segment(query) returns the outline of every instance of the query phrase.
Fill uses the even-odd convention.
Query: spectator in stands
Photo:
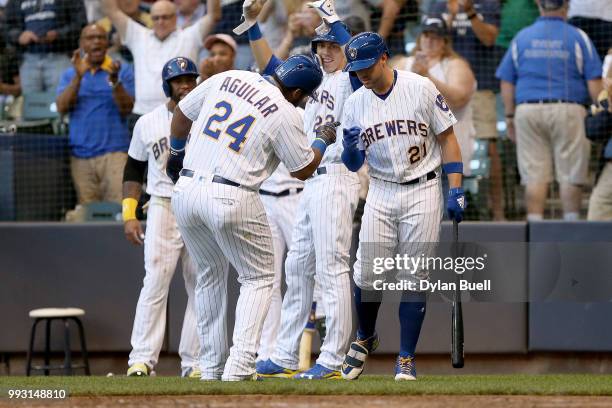
[[[4,48],[5,49],[0,48],[0,97],[4,95],[11,95],[15,97],[21,95],[21,87],[18,66],[19,66],[17,57],[11,50]]]
[[[86,23],[85,9],[82,0],[29,1],[25,0],[9,0],[6,10],[7,38],[9,44],[20,47],[23,52],[23,61],[20,68],[21,87],[24,93],[52,91],[56,88],[60,75],[70,64],[70,54],[77,46],[79,35],[82,28]]]
[[[499,33],[496,40],[496,44],[506,50],[509,46],[512,40],[521,29],[532,24],[540,16],[538,7],[534,0],[507,0],[502,2],[502,6]]]
[[[264,4],[258,20],[263,34],[272,49],[276,49],[280,44],[283,38],[285,37],[288,30],[289,16],[302,10],[303,0],[269,0]]]
[[[342,20],[350,16],[358,16],[364,21],[367,31],[372,30],[372,21],[371,19],[372,9],[379,9],[381,16],[377,32],[386,39],[392,31],[396,18],[400,15],[400,11],[407,0],[335,0],[335,6],[336,12]]]
[[[6,95],[19,96],[21,92],[19,73],[18,66],[19,68],[18,57],[12,48],[6,47],[4,36],[0,35],[0,103]],[[0,33],[5,33],[4,6],[3,1],[0,0]]]
[[[167,100],[162,90],[161,73],[164,63],[174,57],[183,56],[197,62],[199,50],[202,46],[203,40],[213,28],[215,22],[219,17],[219,0],[207,0],[208,13],[195,24],[185,29],[177,28],[177,12],[175,4],[166,0],[160,0],[154,3],[151,9],[151,17],[153,21],[153,29],[148,29],[137,23],[118,8],[117,0],[102,0],[103,10],[117,29],[123,42],[133,53],[136,84],[136,100],[130,122],[134,123],[140,115],[148,113]]]
[[[118,59],[123,63],[133,63],[133,55],[127,47],[121,44],[121,40],[116,28],[108,17],[105,17],[96,22],[101,26],[109,33],[111,41],[111,46],[108,52],[112,57]],[[118,0],[117,4],[121,11],[137,23],[149,29],[153,27],[153,22],[149,13],[145,11],[141,8],[141,2],[138,0]]]
[[[417,36],[416,45],[411,56],[407,57],[394,58],[391,63],[394,68],[408,70],[429,78],[444,97],[458,121],[454,128],[461,150],[464,167],[464,174],[469,176],[470,162],[473,152],[475,133],[472,116],[471,100],[476,88],[476,81],[473,73],[468,63],[453,50],[449,33],[445,22],[442,16],[433,16],[424,18],[421,28],[421,33]]]
[[[232,36],[238,45],[238,50],[235,63],[236,68],[246,70],[251,66],[253,59],[247,35],[236,36],[232,30],[241,23],[242,9],[244,0],[223,0],[221,8],[221,14],[223,17],[215,26],[213,32],[219,34],[223,33]]]
[[[599,56],[603,58],[606,54],[609,47],[612,47],[612,3],[608,0],[569,0],[568,23],[573,25],[583,30],[593,42],[598,52]]]
[[[311,40],[316,35],[315,30],[321,23],[321,19],[315,10],[307,6],[307,4],[303,3],[300,10],[290,15],[288,21],[288,29],[278,48],[273,52],[278,58],[285,59],[291,55],[302,54],[311,54]]]
[[[185,28],[192,25],[203,17],[206,13],[206,9],[204,5],[201,0],[173,0],[177,7],[177,26],[181,28]]]
[[[90,24],[83,29],[80,42],[80,49],[74,52],[72,66],[63,73],[57,91],[57,106],[59,113],[70,115],[70,143],[72,150],[71,169],[79,204],[85,204],[96,201],[110,201],[122,203],[122,176],[129,145],[129,136],[125,118],[131,112],[134,102],[134,81],[133,72],[130,66],[121,65],[107,55],[108,42],[106,30],[96,24]]]
[[[491,163],[490,178],[490,200],[489,205],[492,209],[493,219],[499,221],[505,219],[503,205],[502,167],[497,145],[497,121],[495,93],[499,91],[499,84],[494,75],[498,59],[494,45],[499,31],[500,7],[499,0],[439,0],[431,5],[430,15],[442,14],[451,30],[453,47],[456,52],[468,61],[476,77],[478,89],[473,98],[473,119],[477,138],[487,140]]]
[[[596,112],[586,118],[586,134],[588,138],[594,142],[606,142],[603,157],[605,163],[591,196],[589,203],[587,219],[595,221],[612,221],[612,68],[609,63],[604,65],[604,69],[603,73],[605,89],[601,93],[598,98],[599,106]],[[612,62],[612,48],[610,48],[606,59]]]
[[[226,34],[215,34],[207,37],[204,43],[204,48],[209,51],[208,57],[203,60],[200,66],[200,79],[203,81],[216,74],[234,69],[235,60],[238,47],[234,39],[230,36]]]
[[[512,42],[497,70],[496,75],[501,81],[501,89],[507,121],[508,135],[512,140],[516,140],[518,165],[522,183],[526,186],[526,195],[528,220],[542,220],[548,185],[553,179],[553,165],[555,170],[555,178],[559,183],[565,220],[575,220],[579,218],[581,199],[581,187],[587,180],[590,145],[585,136],[584,119],[586,115],[585,105],[589,103],[589,94],[594,101],[601,90],[601,62],[590,39],[582,32],[565,22],[567,7],[566,0],[538,0],[541,15],[534,24],[522,30]]]

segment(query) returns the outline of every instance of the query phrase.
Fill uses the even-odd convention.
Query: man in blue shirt
[[[496,100],[495,93],[499,91],[499,81],[495,78],[494,74],[499,58],[499,54],[495,44],[499,31],[501,8],[499,0],[438,0],[431,5],[431,15],[440,14],[444,17],[451,32],[453,49],[460,55],[468,61],[476,77],[478,88],[472,99],[474,128],[478,139],[484,139],[488,141],[488,153],[491,160],[491,166],[489,182],[489,205],[494,221],[501,221],[505,219],[503,204],[504,200],[503,191],[501,159],[497,147],[497,129]]]
[[[595,100],[601,89],[601,61],[591,41],[584,32],[566,23],[567,0],[538,0],[540,16],[535,23],[520,31],[512,42],[497,70],[496,75],[501,81],[501,89],[507,121],[509,138],[516,141],[518,163],[522,184],[526,186],[527,220],[539,220],[543,218],[544,208],[549,183],[553,181],[553,167],[560,189],[564,220],[575,220],[579,218],[582,187],[587,181],[590,145],[585,136],[584,119],[586,115],[585,105]]]
[[[70,115],[70,143],[72,151],[71,170],[80,205],[96,201],[113,201],[121,204],[122,196],[122,177],[129,145],[129,135],[125,118],[131,112],[134,102],[134,78],[132,69],[113,61],[107,54],[108,40],[106,31],[100,25],[92,24],[85,27],[81,34],[80,49],[74,52],[72,62],[73,66],[63,73],[57,91],[57,108],[60,113]]]

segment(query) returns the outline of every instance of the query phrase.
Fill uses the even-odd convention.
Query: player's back
[[[278,88],[259,75],[251,72],[233,70],[216,75],[201,84],[179,103],[181,111],[194,122],[187,147],[184,167],[217,175],[236,182],[248,188],[256,189],[276,168],[280,161],[277,152],[284,147],[279,145],[278,134],[294,134],[296,138],[303,138],[301,145],[305,145],[306,137],[302,129],[302,121],[295,107],[286,100]]]

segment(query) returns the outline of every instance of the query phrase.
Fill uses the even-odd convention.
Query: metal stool
[[[33,310],[29,312],[29,317],[35,319],[31,331],[30,342],[27,356],[26,375],[29,376],[32,370],[37,370],[44,371],[44,375],[48,376],[50,370],[56,370],[63,369],[65,375],[72,375],[73,369],[84,368],[86,375],[90,375],[90,370],[83,326],[81,320],[77,317],[85,315],[85,311],[78,308],[44,308]],[[50,345],[51,323],[54,320],[62,320],[64,324],[64,365],[50,365]],[[42,321],[46,322],[46,328],[44,359],[44,365],[40,366],[32,366],[32,358],[37,324]],[[72,356],[70,344],[70,321],[76,322],[79,332],[83,364],[76,365],[72,365]]]

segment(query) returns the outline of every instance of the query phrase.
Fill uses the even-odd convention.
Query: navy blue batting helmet
[[[187,75],[196,77],[199,75],[197,67],[195,63],[189,59],[184,57],[175,57],[168,61],[164,66],[162,70],[162,85],[164,92],[167,97],[171,97],[171,87],[169,81],[174,78]]]
[[[328,32],[323,34],[319,34],[316,36],[311,40],[311,44],[312,52],[316,54],[316,47],[317,43],[322,42],[328,42],[340,44],[340,42],[338,38],[329,31]],[[342,22],[339,23],[343,25],[347,32],[349,31],[348,27]]]
[[[375,64],[384,53],[388,54],[388,49],[384,40],[379,34],[372,32],[364,32],[353,37],[347,44],[345,49],[345,53],[347,60],[347,64],[344,69],[345,72],[352,71],[357,71],[368,68]]]
[[[323,74],[319,65],[313,58],[303,55],[296,55],[290,57],[277,67],[274,72],[275,76],[282,85],[288,88],[297,88],[302,90],[310,95],[318,88],[322,80]]]

